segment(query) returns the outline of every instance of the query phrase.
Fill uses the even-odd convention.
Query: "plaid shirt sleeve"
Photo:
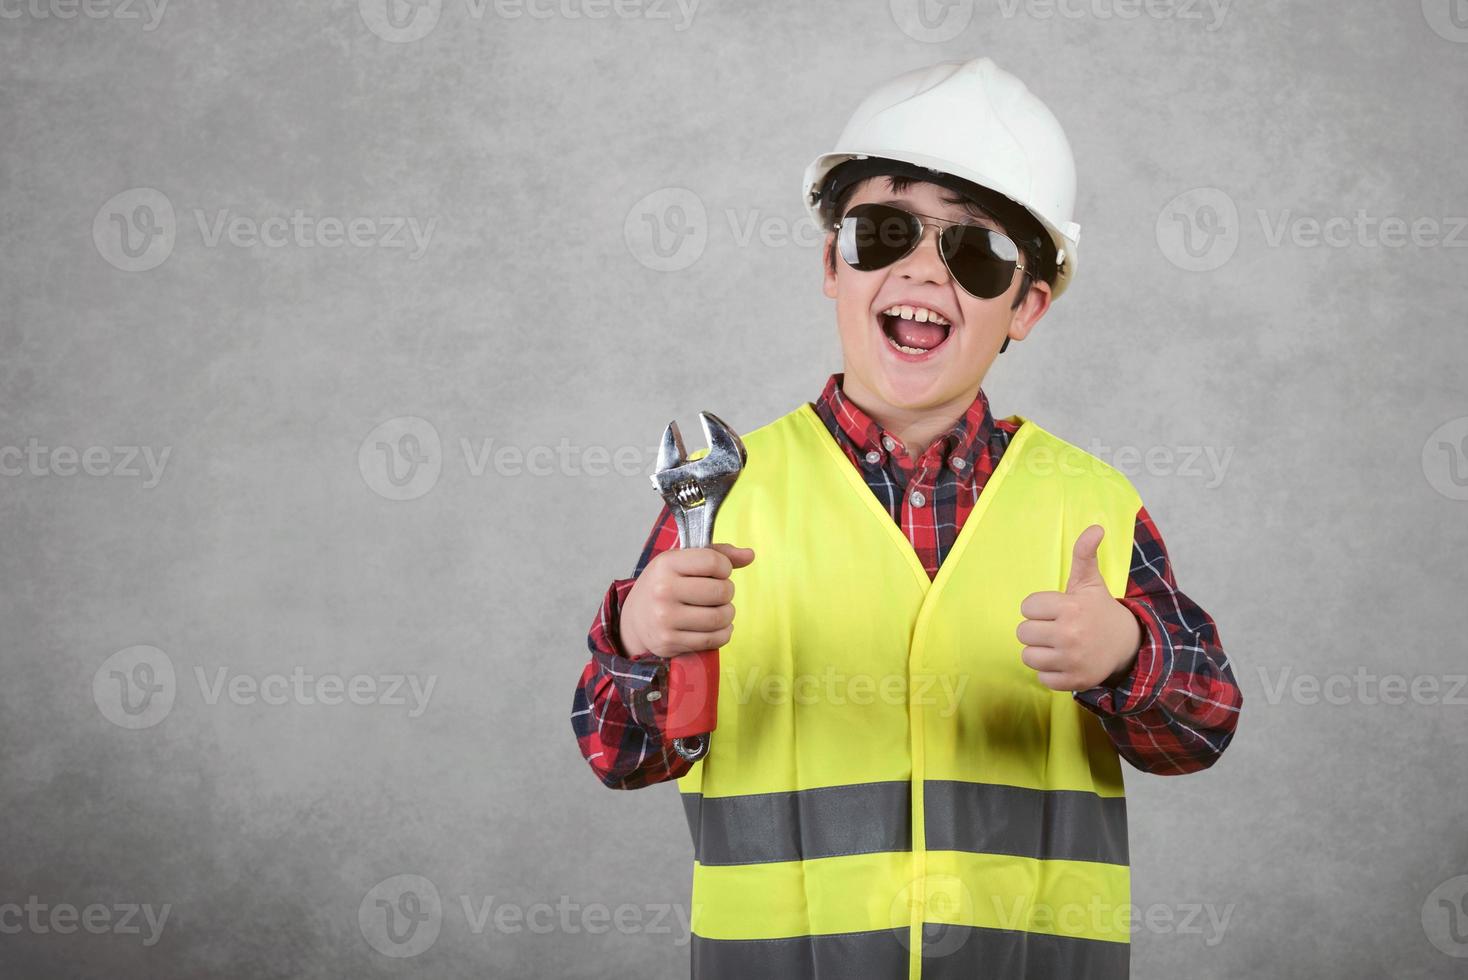
[[[678,544],[677,528],[670,509],[664,504],[631,578],[615,580],[608,589],[587,637],[591,657],[582,672],[573,703],[572,722],[581,752],[604,785],[616,789],[634,789],[682,777],[692,766],[672,749],[672,741],[663,736],[666,708],[667,671],[664,659],[651,654],[629,659],[620,646],[618,627],[620,610],[635,581],[652,558]],[[657,698],[647,699],[651,691],[661,692]]]
[[[1216,625],[1207,613],[1178,589],[1162,538],[1144,506],[1137,514],[1133,554],[1126,592],[1120,600],[1134,613],[1144,632],[1135,664],[1126,674],[1111,678],[1098,687],[1074,693],[1074,698],[1098,716],[1119,752],[1131,765],[1144,772],[1166,775],[1183,774],[1209,768],[1232,740],[1243,699],[1220,641]]]

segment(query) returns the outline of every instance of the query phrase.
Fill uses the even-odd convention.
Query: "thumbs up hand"
[[[1142,639],[1141,626],[1130,610],[1111,595],[1100,573],[1096,551],[1105,533],[1101,525],[1090,525],[1075,542],[1068,584],[1064,592],[1046,591],[1033,593],[1024,599],[1019,609],[1024,618],[1015,631],[1023,646],[1022,662],[1035,671],[1041,684],[1058,691],[1082,691],[1096,686],[1133,665]]]

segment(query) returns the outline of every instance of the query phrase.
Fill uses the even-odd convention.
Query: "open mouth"
[[[947,341],[953,328],[947,319],[937,312],[921,307],[897,305],[882,311],[878,316],[880,327],[890,348],[907,359],[923,359],[930,356]]]

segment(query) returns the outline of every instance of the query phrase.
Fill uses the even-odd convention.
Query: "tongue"
[[[898,342],[907,347],[929,350],[939,345],[946,337],[946,329],[938,324],[923,323],[894,317],[892,324],[892,334]]]

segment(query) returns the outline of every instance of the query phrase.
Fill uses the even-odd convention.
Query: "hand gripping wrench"
[[[709,449],[705,455],[693,461],[688,460],[676,421],[668,423],[658,451],[657,468],[651,479],[675,517],[681,548],[705,548],[711,545],[716,513],[739,475],[748,456],[741,438],[721,420],[710,412],[700,412],[700,420]],[[707,753],[709,733],[716,727],[719,680],[718,649],[668,657],[668,695],[667,734],[673,737],[675,751],[686,760],[695,761]]]

